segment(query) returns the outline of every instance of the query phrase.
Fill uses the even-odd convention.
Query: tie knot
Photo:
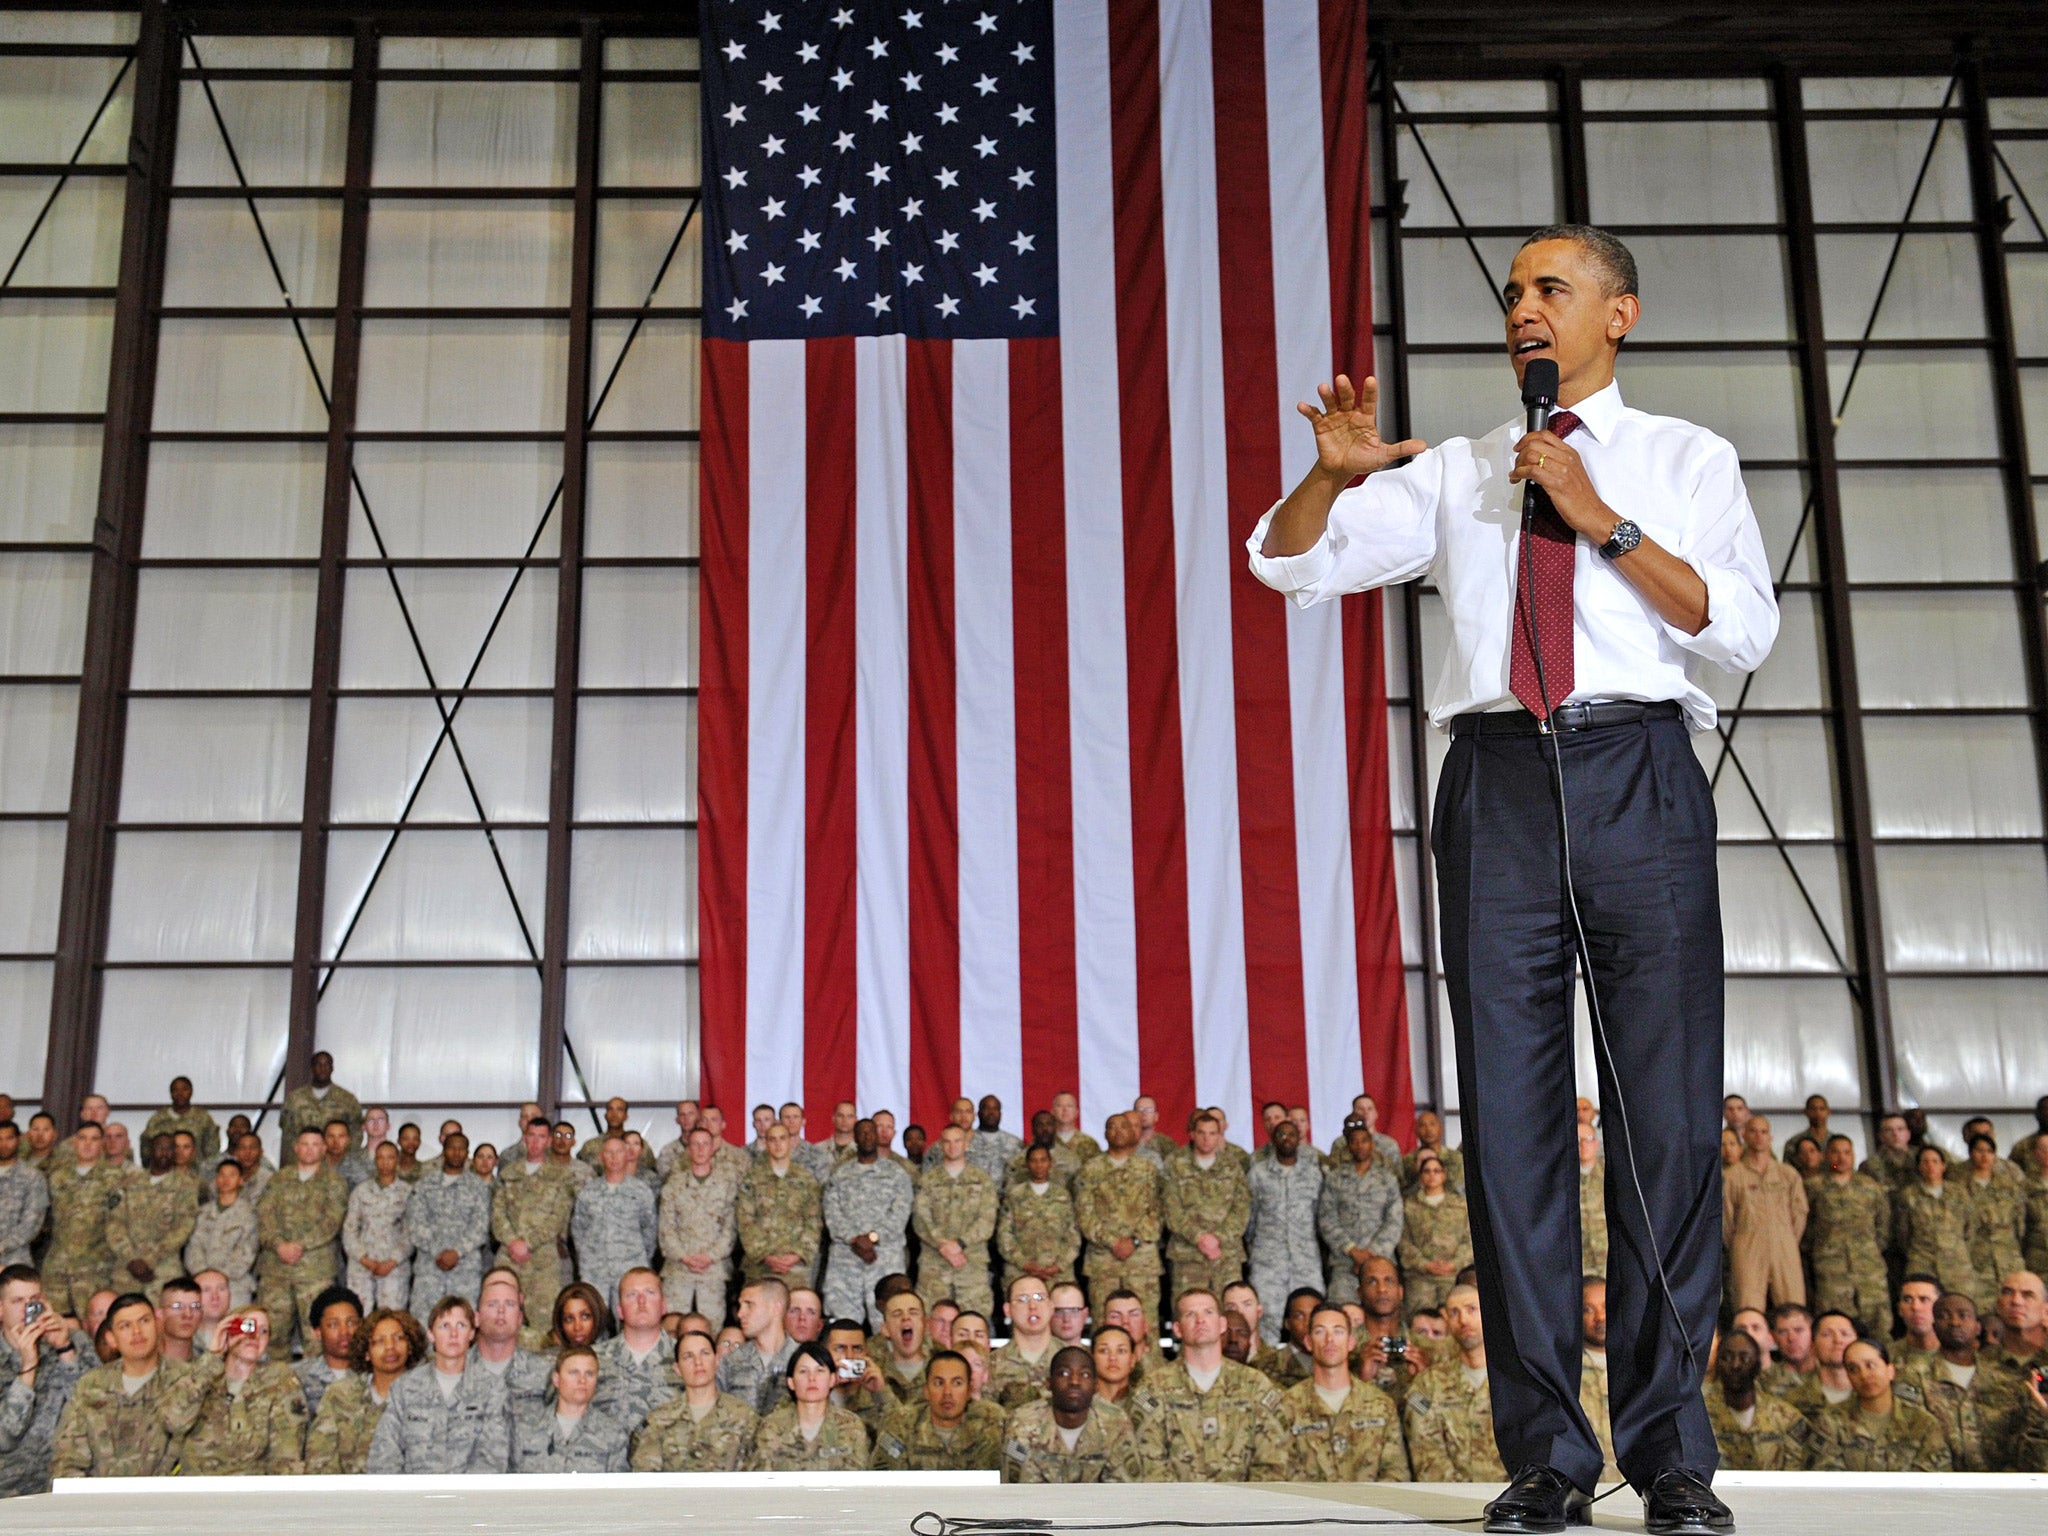
[[[1560,438],[1566,438],[1582,425],[1581,418],[1572,411],[1564,410],[1553,413],[1549,421],[1549,429]]]

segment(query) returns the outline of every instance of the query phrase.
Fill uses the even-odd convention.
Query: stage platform
[[[330,1536],[471,1536],[478,1532],[613,1536],[622,1531],[709,1536],[767,1536],[792,1523],[820,1536],[911,1536],[911,1521],[923,1511],[970,1519],[1124,1524],[1134,1536],[1144,1536],[1143,1522],[1199,1522],[1220,1534],[1257,1528],[1263,1536],[1288,1536],[1277,1521],[1298,1521],[1309,1536],[1329,1536],[1354,1522],[1383,1522],[1452,1535],[1475,1532],[1481,1506],[1498,1488],[1481,1485],[1144,1485],[1095,1488],[997,1487],[991,1474],[901,1474],[826,1477],[812,1474],[442,1478],[166,1479],[65,1482],[51,1495],[0,1502],[0,1532],[91,1532],[98,1536],[244,1536],[306,1528]],[[1952,1475],[1730,1474],[1716,1481],[1745,1536],[1839,1536],[1844,1530],[1899,1536],[2033,1536],[2048,1511],[2048,1476]],[[1640,1533],[1640,1502],[1625,1488],[1595,1507],[1596,1527]]]

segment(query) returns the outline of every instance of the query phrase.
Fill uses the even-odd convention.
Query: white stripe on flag
[[[1140,1091],[1131,800],[1116,327],[1109,45],[1105,0],[1071,0],[1055,9],[1055,67],[1062,378],[1079,1078],[1084,1124],[1128,1107]]]
[[[802,1100],[804,1052],[806,681],[806,468],[801,435],[765,430],[765,423],[786,419],[791,402],[805,400],[805,342],[765,340],[748,347],[749,422],[748,568],[746,1078],[743,1103]]]
[[[1340,604],[1325,603],[1306,610],[1287,603],[1294,805],[1311,1122],[1326,1135],[1340,1124],[1362,1082]],[[1315,458],[1313,431],[1293,407],[1331,374],[1330,290],[1321,92],[1307,87],[1321,75],[1319,17],[1314,6],[1272,5],[1264,8],[1265,66],[1282,484],[1290,487]],[[1339,359],[1338,367],[1354,373],[1361,363]]]
[[[1180,698],[1194,1056],[1198,1103],[1221,1106],[1234,1124],[1252,1123],[1231,613],[1228,484],[1224,410],[1212,41],[1207,0],[1160,7],[1162,191]],[[1242,231],[1236,237],[1264,238],[1264,231]]]
[[[855,342],[856,525],[855,530],[855,784],[836,791],[856,793],[857,1025],[856,1098],[861,1106],[909,1113],[908,688],[906,386],[904,337],[859,337]],[[814,402],[815,408],[834,409],[836,402]]]
[[[962,1092],[999,1095],[1006,1106],[1022,1104],[1022,1052],[1011,505],[1009,341],[959,341],[953,345],[954,593],[960,976],[960,1080]]]

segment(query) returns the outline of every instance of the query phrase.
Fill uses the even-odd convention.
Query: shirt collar
[[[1604,444],[1608,442],[1625,408],[1617,382],[1612,382],[1569,409],[1580,419],[1580,430],[1588,433],[1597,442]]]

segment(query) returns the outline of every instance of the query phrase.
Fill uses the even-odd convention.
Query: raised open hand
[[[1346,480],[1383,469],[1400,459],[1423,452],[1429,445],[1416,439],[1387,443],[1378,431],[1376,379],[1368,376],[1356,390],[1347,376],[1339,373],[1332,384],[1318,385],[1321,409],[1302,402],[1296,406],[1314,428],[1321,471]]]

